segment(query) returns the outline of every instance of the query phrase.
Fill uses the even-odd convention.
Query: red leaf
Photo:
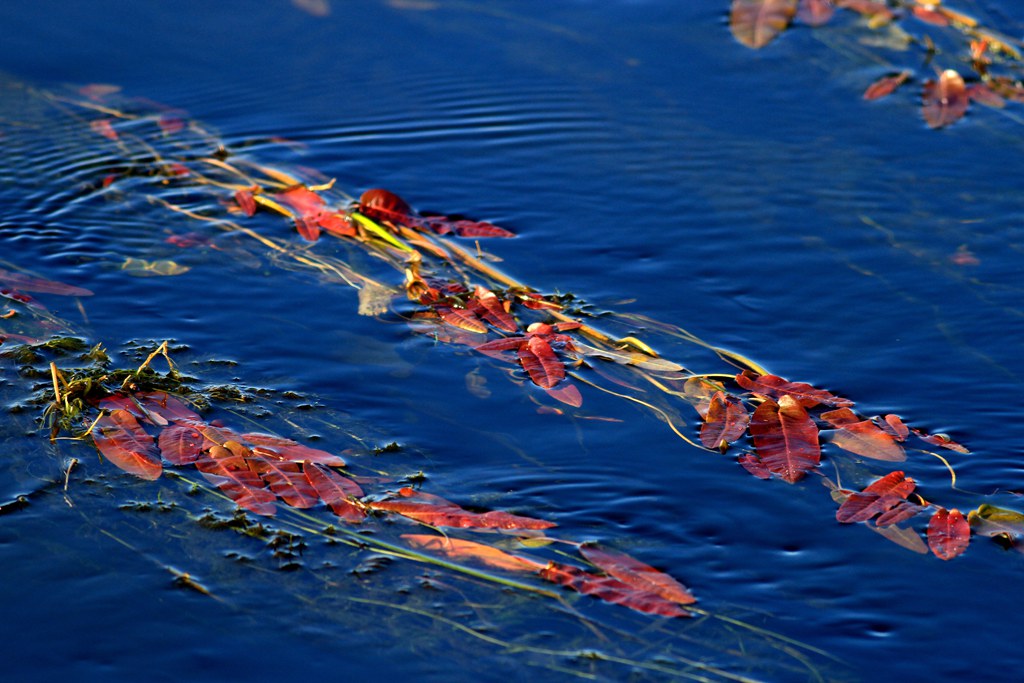
[[[579,549],[583,557],[616,579],[634,588],[656,594],[668,600],[684,605],[693,603],[697,600],[686,587],[670,576],[623,553],[600,548],[591,544],[582,544]]]
[[[405,216],[411,214],[412,210],[408,204],[397,195],[389,191],[382,189],[372,189],[363,193],[359,201],[361,210],[365,212],[380,211],[386,213],[395,214],[399,216]]]
[[[924,84],[922,112],[927,124],[932,128],[939,128],[952,124],[961,118],[966,112],[969,101],[963,79],[955,70],[947,69],[940,76],[937,82],[930,80]]]
[[[260,475],[272,492],[282,499],[289,505],[296,508],[311,508],[319,502],[319,497],[314,488],[306,477],[297,463],[278,460],[271,458],[262,458],[257,454],[248,458],[249,467]]]
[[[771,473],[762,461],[755,455],[751,453],[744,453],[739,456],[737,460],[742,467],[755,477],[766,480],[771,478]]]
[[[884,522],[878,522],[878,526],[887,526],[912,515],[896,518],[897,514],[890,515],[913,491],[916,485],[913,479],[906,478],[902,471],[894,471],[877,480],[860,492],[851,494],[842,504],[837,511],[836,518],[839,523],[855,523],[867,521],[876,515],[888,515]]]
[[[304,217],[296,217],[295,222],[296,230],[303,239],[310,242],[314,242],[318,240],[320,235],[320,230],[319,226],[315,221],[319,219],[319,214],[310,220]]]
[[[451,223],[451,229],[458,235],[462,237],[489,238],[508,238],[515,237],[515,233],[487,222],[477,222],[469,220],[456,220]]]
[[[896,90],[900,86],[905,83],[911,74],[909,71],[903,71],[897,74],[891,74],[880,78],[873,82],[865,91],[863,95],[863,99],[868,100],[874,100],[887,96]]]
[[[90,125],[92,131],[110,140],[114,140],[115,141],[119,139],[117,132],[113,129],[112,124],[110,119],[93,120]]]
[[[488,330],[487,326],[472,312],[464,309],[453,308],[448,306],[436,306],[435,310],[438,314],[443,322],[458,328],[471,332],[479,334],[485,334]]]
[[[529,338],[525,344],[521,345],[518,351],[519,360],[533,382],[542,388],[551,389],[566,376],[564,366],[547,341],[541,337],[534,336]]]
[[[7,287],[23,291],[31,291],[66,296],[93,296],[93,291],[41,278],[29,276],[6,270],[0,269],[0,282]]]
[[[942,27],[950,25],[950,19],[943,14],[930,8],[919,5],[915,5],[911,9],[912,14],[918,19],[926,23]]]
[[[959,510],[955,509],[948,511],[944,508],[939,508],[932,517],[929,523],[927,531],[928,544],[933,553],[942,560],[949,560],[963,553],[970,541],[970,525]]]
[[[520,336],[496,339],[474,346],[474,349],[490,357],[504,361],[512,362],[512,359],[502,355],[503,352],[519,349],[527,343],[527,338]]]
[[[362,498],[363,490],[354,482],[327,468],[312,462],[306,461],[303,466],[305,476],[318,495],[333,511],[337,515],[346,521],[359,522],[367,515],[363,509],[351,502],[350,498]]]
[[[880,17],[886,20],[890,20],[895,18],[895,14],[887,7],[885,3],[877,0],[835,0],[835,6],[852,10],[870,18]]]
[[[820,26],[826,24],[832,17],[835,11],[835,8],[832,0],[800,0],[797,15],[799,20],[811,26]]]
[[[877,480],[862,490],[867,493],[873,493],[879,495],[895,495],[901,498],[906,498],[913,492],[916,487],[916,482],[911,478],[905,477],[905,473],[901,471],[893,471]]]
[[[820,461],[820,449],[818,443],[818,430],[802,405],[792,396],[786,395],[781,398],[778,405],[768,399],[756,409],[750,424],[750,430],[758,456],[767,469],[789,483],[797,482],[809,471],[817,467]]]
[[[774,399],[778,399],[786,395],[794,397],[804,408],[811,408],[820,403],[835,407],[848,407],[853,405],[853,401],[836,396],[826,391],[815,388],[808,384],[800,382],[789,382],[777,376],[771,374],[758,376],[754,376],[747,372],[736,375],[736,382],[745,389],[759,395]]]
[[[172,424],[161,431],[158,441],[158,445],[163,458],[172,464],[179,466],[194,463],[202,453],[204,445],[204,436],[193,426],[185,424]]]
[[[786,29],[796,12],[797,0],[732,0],[730,16],[730,28],[734,37],[745,46],[756,49],[763,47],[780,33]]]
[[[299,185],[272,196],[276,201],[296,211],[300,217],[315,220],[326,208],[326,204],[322,197],[304,186]]]
[[[940,434],[930,435],[918,429],[910,430],[919,438],[929,444],[952,450],[959,453],[966,454],[971,453],[968,449],[962,445],[954,441],[945,434]]]
[[[116,466],[125,471],[147,480],[156,480],[162,473],[162,464],[159,455],[154,446],[154,439],[142,427],[134,416],[126,410],[118,409],[99,418],[93,428],[92,435],[94,442],[101,453]]]
[[[899,416],[892,414],[888,414],[884,416],[884,422],[879,425],[893,435],[897,441],[904,441],[910,433],[909,428],[904,424]]]
[[[256,213],[257,207],[252,191],[246,190],[239,190],[234,193],[234,199],[245,215],[251,217]]]
[[[692,614],[678,605],[656,593],[636,588],[615,578],[598,576],[587,572],[577,567],[554,562],[550,562],[547,566],[540,570],[539,574],[543,579],[573,590],[582,594],[596,597],[606,602],[621,605],[643,613],[669,617],[688,617]]]
[[[240,506],[260,515],[273,515],[276,510],[274,493],[264,487],[264,483],[260,476],[250,468],[245,458],[231,455],[223,448],[215,445],[208,456],[199,458],[195,463],[196,468],[203,474],[205,478],[226,494]]]
[[[583,399],[577,387],[571,383],[567,383],[557,388],[548,388],[544,390],[552,397],[566,405],[577,408],[582,406]]]
[[[876,526],[882,528],[890,526],[906,520],[916,515],[925,508],[905,500],[901,500],[894,506],[887,511],[881,514],[876,520]]]
[[[509,313],[509,302],[502,302],[494,293],[487,289],[477,285],[475,289],[473,301],[478,303],[482,309],[481,316],[497,328],[510,333],[515,333],[518,329],[516,322]]]
[[[134,396],[146,410],[159,415],[168,421],[197,422],[202,420],[201,416],[187,407],[182,401],[162,391],[136,392]]]
[[[400,496],[407,500],[388,500],[369,503],[370,508],[393,512],[428,525],[465,528],[516,529],[526,529],[535,530],[551,528],[557,525],[553,522],[515,515],[501,511],[491,511],[484,513],[470,512],[440,497],[415,491],[406,487],[399,491]]]
[[[543,565],[532,560],[505,552],[491,546],[475,542],[452,538],[429,535],[408,534],[400,536],[413,548],[440,552],[450,558],[459,560],[466,559],[473,559],[495,568],[511,571],[522,571],[533,572],[543,569]]]
[[[355,236],[357,233],[357,229],[347,217],[343,214],[335,212],[325,212],[320,214],[317,220],[317,225],[327,231],[335,235],[342,236]]]
[[[858,422],[841,424],[831,437],[831,443],[838,447],[861,456],[878,460],[893,462],[900,462],[906,460],[906,455],[902,447],[896,443],[894,437],[869,420],[863,420]]]
[[[749,423],[749,416],[745,407],[741,401],[718,390],[712,397],[700,432],[701,444],[710,449],[717,449],[723,444],[728,444],[739,438],[745,433]]]
[[[286,438],[260,433],[248,433],[241,436],[244,440],[251,444],[269,449],[280,459],[299,463],[307,461],[329,466],[344,466],[345,462],[341,457],[322,450],[308,447]]]

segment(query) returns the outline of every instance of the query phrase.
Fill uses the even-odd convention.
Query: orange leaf
[[[863,99],[868,100],[875,100],[889,95],[905,82],[911,75],[911,71],[903,71],[899,73],[887,75],[876,80],[866,89],[863,95]]]
[[[930,80],[924,83],[922,112],[927,124],[932,128],[940,128],[951,124],[963,117],[966,112],[969,101],[963,79],[955,70],[947,69],[940,76],[937,82]]]
[[[397,195],[389,191],[382,189],[372,189],[363,193],[359,200],[360,208],[364,213],[369,212],[376,211],[403,216],[411,214],[412,210],[408,204]]]
[[[959,510],[955,509],[948,511],[944,508],[939,508],[931,518],[927,532],[928,544],[933,553],[942,560],[949,560],[963,553],[970,541],[970,525]]]
[[[172,424],[161,431],[158,440],[159,449],[164,459],[174,465],[186,465],[195,462],[203,451],[204,440],[202,435],[194,426],[185,424]]]
[[[322,450],[308,447],[286,438],[260,433],[248,433],[241,436],[244,440],[251,444],[271,450],[277,458],[299,463],[307,461],[329,466],[345,466],[345,461],[341,457]]]
[[[852,10],[872,19],[879,18],[887,21],[892,19],[896,16],[887,6],[885,3],[877,0],[836,0],[835,5],[839,7]]]
[[[564,366],[547,341],[541,337],[536,336],[529,338],[525,344],[521,345],[518,351],[519,360],[533,382],[542,388],[551,389],[566,376]]]
[[[459,560],[470,559],[479,561],[491,567],[511,571],[521,571],[534,572],[542,569],[543,565],[527,558],[517,556],[487,545],[475,542],[440,536],[407,534],[400,536],[413,548],[433,551],[442,553],[450,558]]]
[[[789,382],[780,377],[771,374],[756,376],[747,371],[736,376],[736,382],[745,389],[759,395],[774,399],[787,395],[792,396],[805,408],[811,408],[820,403],[835,407],[847,407],[853,405],[853,401],[836,396],[824,390],[817,389],[808,384],[800,382]]]
[[[800,0],[797,15],[798,19],[808,25],[813,26],[820,26],[825,24],[830,21],[835,12],[835,8],[832,0]]]
[[[884,416],[884,422],[880,424],[882,428],[889,432],[895,437],[897,441],[904,441],[910,433],[909,428],[904,424],[899,416],[892,414],[888,414]]]
[[[487,327],[473,311],[445,306],[436,306],[435,310],[438,314],[443,322],[466,331],[479,334],[484,334],[488,331]]]
[[[600,548],[592,544],[586,543],[578,548],[583,557],[613,577],[626,584],[638,589],[656,594],[668,600],[684,605],[695,603],[696,599],[687,588],[672,577],[623,553]]]
[[[730,16],[730,28],[735,39],[747,47],[758,49],[766,45],[787,27],[796,13],[797,0],[732,0]]]
[[[710,449],[715,449],[728,444],[739,438],[745,433],[749,423],[749,416],[745,407],[741,401],[718,390],[712,397],[700,432],[701,444]]]
[[[307,460],[303,465],[304,474],[311,485],[319,496],[338,516],[347,521],[357,522],[364,518],[366,514],[364,510],[351,502],[350,498],[360,498],[364,495],[361,487],[353,481],[342,476],[334,471]]]
[[[948,26],[951,20],[944,14],[929,7],[919,5],[915,5],[911,9],[913,15],[918,19],[926,23],[938,26]]]
[[[688,617],[693,615],[675,602],[668,600],[656,593],[634,587],[615,578],[594,575],[574,566],[551,562],[547,566],[540,570],[539,575],[546,580],[583,594],[596,597],[606,602],[621,605],[643,613],[669,617]]]
[[[750,431],[760,460],[768,470],[790,483],[798,481],[809,471],[817,467],[820,461],[820,448],[818,444],[818,430],[802,405],[793,396],[786,395],[776,404],[768,399],[757,408],[750,423]]]
[[[142,427],[134,416],[126,410],[118,409],[99,418],[93,428],[92,435],[94,442],[101,453],[116,466],[125,471],[147,480],[155,480],[162,475],[162,464],[159,455],[154,446],[154,439]]]

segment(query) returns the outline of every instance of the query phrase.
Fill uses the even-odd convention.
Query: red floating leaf
[[[751,453],[744,453],[739,456],[737,460],[742,467],[748,472],[757,478],[766,480],[771,478],[771,473],[765,464],[755,455]]]
[[[502,361],[513,362],[511,358],[501,355],[505,352],[518,349],[527,343],[527,337],[517,336],[515,337],[501,338],[493,340],[474,346],[474,349],[488,356]]]
[[[675,602],[668,600],[656,593],[634,587],[615,578],[599,576],[587,572],[577,567],[554,562],[550,562],[547,566],[540,570],[539,575],[546,580],[583,594],[592,596],[613,604],[618,604],[643,613],[668,617],[688,617],[693,615]]]
[[[832,0],[800,0],[797,14],[797,18],[801,21],[811,26],[820,26],[825,24],[830,21],[835,11],[835,7]]]
[[[910,431],[908,427],[904,424],[899,416],[892,414],[888,414],[884,416],[884,421],[879,426],[892,434],[897,441],[904,441],[909,435]]]
[[[527,558],[514,555],[485,544],[453,538],[430,535],[407,534],[400,536],[413,548],[433,551],[442,553],[448,557],[456,560],[473,559],[492,567],[509,571],[534,572],[543,569],[543,565]]]
[[[251,217],[256,213],[257,207],[252,191],[247,190],[239,190],[234,193],[234,199],[245,215]]]
[[[792,396],[805,408],[812,408],[820,403],[834,407],[848,407],[854,405],[853,401],[836,396],[827,391],[815,388],[808,384],[800,382],[789,382],[780,377],[771,374],[755,376],[747,371],[736,376],[736,382],[745,389],[759,395],[774,399],[778,399],[784,396]]]
[[[967,110],[969,99],[966,92],[966,87],[963,79],[955,70],[947,69],[940,76],[937,82],[930,80],[924,83],[922,112],[927,124],[932,128],[940,128],[951,124],[963,117]]]
[[[110,140],[118,140],[119,136],[112,126],[111,119],[100,119],[91,122],[90,127],[92,131]]]
[[[264,487],[264,483],[259,474],[250,469],[246,460],[239,456],[213,457],[209,455],[196,460],[195,465],[205,478],[226,494],[240,506],[260,515],[273,515],[276,510],[274,493]],[[210,451],[225,451],[219,447],[215,447]]]
[[[545,390],[549,395],[562,403],[575,408],[581,407],[583,402],[583,398],[578,388],[573,383],[568,383],[556,388],[547,388]]]
[[[765,46],[787,27],[796,13],[797,0],[733,0],[731,5],[730,20],[730,28],[736,40],[748,47],[758,49]]]
[[[777,405],[768,399],[756,409],[750,424],[750,431],[760,460],[768,470],[790,483],[798,481],[809,471],[817,467],[820,461],[820,448],[818,444],[818,429],[802,405],[792,396],[784,395]]]
[[[950,19],[944,14],[931,8],[920,5],[916,5],[911,8],[912,14],[918,19],[926,23],[942,27],[950,25]]]
[[[318,495],[332,510],[335,514],[347,521],[358,522],[366,516],[365,510],[351,502],[351,498],[361,498],[364,492],[358,484],[323,466],[308,461],[302,466],[305,476]]]
[[[881,514],[876,520],[876,526],[882,528],[890,526],[906,520],[916,515],[925,508],[905,500],[901,500],[887,511]]]
[[[100,452],[114,465],[125,471],[147,480],[156,480],[162,473],[162,464],[159,455],[154,446],[154,439],[142,427],[134,416],[126,410],[117,409],[98,419],[92,431],[93,440]]]
[[[87,289],[65,284],[47,279],[29,276],[6,270],[0,269],[0,283],[12,289],[67,296],[92,296],[93,292]]]
[[[182,401],[162,391],[137,392],[133,395],[147,411],[157,414],[169,421],[192,422],[202,422],[201,416],[187,407]]]
[[[672,577],[623,553],[601,548],[589,543],[580,546],[579,550],[583,557],[616,579],[634,588],[656,594],[668,600],[684,605],[695,603],[696,599],[685,586]]]
[[[412,213],[411,207],[397,195],[389,191],[382,189],[372,189],[363,193],[359,200],[360,208],[363,212],[369,213],[375,211],[391,214],[395,214],[399,217],[403,217]]]
[[[879,18],[883,20],[891,20],[896,17],[893,12],[885,3],[878,0],[835,0],[835,6],[852,10],[872,19]]]
[[[837,511],[836,518],[839,523],[856,523],[866,521],[877,515],[889,515],[883,522],[879,522],[877,526],[886,526],[917,513],[916,512],[897,518],[903,512],[890,515],[913,491],[916,485],[913,479],[906,478],[903,471],[894,471],[877,480],[860,492],[851,494],[842,504]]]
[[[172,424],[161,431],[158,440],[158,444],[162,457],[172,464],[178,466],[192,464],[199,458],[203,451],[204,445],[204,437],[194,426],[185,424]]]
[[[868,100],[873,100],[882,98],[892,93],[900,86],[907,81],[911,74],[911,71],[903,71],[897,74],[891,74],[880,78],[873,82],[865,91],[863,95],[863,99]]]
[[[873,493],[879,495],[895,495],[901,498],[906,498],[913,492],[916,487],[916,482],[911,478],[905,477],[905,473],[901,471],[893,471],[877,480],[862,490],[867,493]]]
[[[943,560],[949,560],[963,553],[969,544],[971,532],[969,523],[958,509],[948,511],[944,508],[939,508],[931,518],[927,530],[928,546],[936,556]]]
[[[892,435],[869,420],[862,420],[854,422],[847,422],[836,425],[838,429],[831,435],[831,443],[840,448],[864,457],[891,462],[900,462],[906,460],[906,455],[902,447],[897,443]],[[825,413],[821,416],[827,420],[829,413]]]
[[[745,407],[741,401],[718,390],[712,397],[700,432],[701,444],[710,449],[715,449],[728,444],[738,439],[745,433],[749,423],[749,416]]]
[[[541,337],[536,336],[529,338],[525,344],[521,345],[518,351],[519,360],[533,382],[542,388],[551,389],[565,377],[564,365],[546,340]]]
[[[487,222],[479,222],[468,220],[457,220],[450,223],[451,230],[461,237],[484,238],[510,238],[516,236],[513,232]]]
[[[264,458],[257,456],[249,458],[249,466],[260,475],[271,491],[292,507],[303,509],[315,506],[320,500],[318,494],[297,463],[269,458]]]
[[[260,433],[246,433],[241,438],[251,444],[269,449],[280,459],[300,463],[307,460],[322,465],[343,467],[345,463],[343,458],[325,451],[308,447],[286,438]]]
[[[463,309],[454,308],[447,306],[436,306],[435,310],[438,314],[443,322],[466,331],[479,334],[485,334],[488,330],[487,326],[473,312]]]
[[[484,513],[471,512],[438,496],[414,491],[407,487],[400,490],[399,494],[404,500],[389,500],[373,502],[368,505],[374,509],[393,512],[425,524],[448,527],[502,529],[508,530],[519,529],[537,530],[551,528],[558,525],[552,522],[516,515],[501,511],[491,511]]]
[[[920,439],[931,445],[942,447],[963,454],[969,454],[970,452],[966,447],[954,441],[945,434],[937,434],[931,435],[926,433],[919,429],[910,430]]]
[[[296,230],[303,239],[310,242],[314,242],[318,240],[320,235],[320,229],[318,223],[314,222],[319,218],[319,214],[309,221],[304,217],[299,217],[295,218],[295,222]]]
[[[509,301],[502,302],[494,293],[487,289],[477,285],[475,289],[472,301],[478,303],[481,309],[479,315],[499,329],[511,333],[517,332],[518,326],[509,312]]]

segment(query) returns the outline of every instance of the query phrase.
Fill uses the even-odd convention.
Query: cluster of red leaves
[[[755,476],[766,479],[776,476],[791,484],[818,470],[821,460],[820,436],[823,427],[829,431],[829,443],[843,450],[873,460],[900,462],[907,458],[902,444],[911,434],[928,444],[967,454],[967,448],[943,435],[930,435],[918,429],[910,429],[896,414],[864,419],[852,410],[853,402],[805,383],[791,382],[774,375],[756,375],[746,371],[735,376],[737,386],[747,391],[758,404],[751,416],[740,397],[729,394],[723,386],[697,407],[704,419],[700,433],[703,446],[725,452],[732,443],[749,433],[754,449],[738,456],[739,465]],[[837,520],[843,523],[865,522],[874,519],[878,527],[883,528],[909,520],[927,507],[907,500],[917,485],[902,472],[893,472],[858,492],[840,490],[838,495],[844,499],[837,513]],[[929,545],[937,556],[948,560],[963,551],[970,536],[969,529],[959,512],[938,508],[927,533]]]
[[[487,222],[482,222],[436,214],[418,214],[401,198],[388,190],[380,189],[372,189],[363,193],[358,203],[357,210],[373,220],[403,226],[440,235],[454,234],[461,237],[484,238],[496,237],[501,238],[513,237],[514,233]]]
[[[314,191],[301,184],[273,194],[270,198],[275,205],[286,207],[290,211],[299,234],[308,241],[313,242],[320,238],[321,229],[338,236],[349,237],[357,235],[357,230],[345,213],[331,210],[324,199]],[[244,214],[250,217],[256,213],[258,206],[257,195],[259,188],[236,191],[234,197],[235,201]]]
[[[95,403],[103,412],[93,427],[92,438],[99,451],[117,467],[143,479],[154,480],[162,475],[164,464],[195,467],[205,478],[243,508],[260,515],[275,515],[279,502],[302,510],[323,503],[346,522],[359,523],[372,511],[395,514],[428,526],[497,531],[523,536],[536,535],[557,525],[553,522],[499,511],[474,512],[438,496],[405,487],[377,499],[368,498],[359,484],[333,469],[346,465],[342,457],[282,437],[259,433],[238,433],[222,425],[207,422],[178,399],[162,391],[113,394]],[[551,562],[544,563],[477,542],[438,536],[409,534],[401,536],[413,548],[440,552],[456,560],[472,559],[502,570],[532,572],[543,580],[648,614],[672,617],[691,616],[682,606],[696,602],[692,594],[675,579],[627,555],[588,544],[579,545],[581,555],[605,574],[596,574],[574,565]]]
[[[901,0],[896,10],[880,0],[731,0],[730,27],[734,36],[740,43],[755,49],[763,47],[788,28],[794,19],[814,28],[832,21],[837,9],[849,10],[866,18],[870,27],[879,27],[897,20],[907,19],[938,27],[955,27],[971,39],[969,43],[970,63],[979,80],[969,85],[956,70],[948,69],[925,81],[921,91],[922,114],[929,127],[940,128],[951,124],[963,117],[971,101],[997,108],[1005,106],[1006,100],[1024,102],[1024,85],[1010,76],[990,74],[989,69],[993,62],[987,53],[995,52],[1018,63],[1022,58],[1016,48],[1001,39],[997,33],[983,29],[973,17],[949,8],[934,0]],[[908,69],[880,77],[865,90],[863,99],[872,100],[888,96],[910,79],[913,74]],[[932,42],[925,35],[921,42],[924,46]]]
[[[623,553],[602,548],[592,544],[580,544],[579,549],[581,555],[605,574],[597,574],[574,565],[551,561],[544,563],[490,546],[470,541],[430,535],[404,535],[403,539],[414,547],[442,554],[451,559],[477,561],[487,566],[507,571],[533,573],[543,579],[582,594],[596,597],[606,602],[621,605],[644,613],[668,617],[689,617],[693,614],[682,606],[692,604],[697,600],[686,587],[670,576]]]
[[[928,509],[926,505],[913,502],[907,499],[914,491],[916,483],[901,471],[894,471],[877,480],[859,492],[839,490],[838,494],[844,499],[836,513],[836,519],[841,523],[854,523],[867,522],[874,519],[877,527],[884,528],[909,519]],[[952,559],[965,551],[971,539],[971,527],[959,509],[948,510],[938,506],[930,519],[926,532],[928,546],[937,557],[944,560]]]

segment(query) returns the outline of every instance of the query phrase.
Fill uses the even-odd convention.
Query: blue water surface
[[[931,131],[920,117],[917,87],[932,73],[918,52],[871,48],[851,15],[819,30],[797,25],[760,52],[741,47],[728,33],[727,2],[578,1],[332,0],[327,17],[288,3],[7,0],[0,9],[0,70],[42,89],[101,82],[180,110],[218,132],[228,147],[279,136],[290,144],[261,143],[246,152],[263,163],[313,168],[351,194],[386,186],[420,209],[463,214],[513,228],[518,238],[485,245],[517,279],[546,291],[571,292],[593,306],[677,324],[711,343],[753,359],[774,373],[852,397],[863,415],[894,413],[928,432],[946,432],[971,447],[971,455],[944,453],[957,471],[955,491],[943,461],[916,453],[903,465],[936,503],[968,510],[983,502],[1020,508],[1024,423],[1020,418],[1024,215],[1019,170],[1024,122],[1019,104],[998,111],[976,106],[954,127]],[[308,272],[284,271],[247,243],[219,237],[218,251],[182,251],[162,241],[182,225],[144,202],[99,201],[75,188],[97,176],[87,150],[42,145],[57,124],[4,106],[0,121],[4,141],[27,139],[23,154],[0,170],[0,258],[96,292],[82,312],[62,298],[52,308],[113,350],[131,340],[177,340],[186,361],[215,380],[296,393],[379,444],[394,440],[408,449],[386,465],[425,472],[432,489],[449,497],[557,520],[566,536],[611,542],[683,580],[712,612],[734,615],[835,656],[818,662],[827,680],[1017,680],[1021,618],[1013,597],[1022,557],[979,538],[954,562],[907,551],[859,525],[839,526],[827,491],[815,476],[792,486],[750,478],[730,456],[718,457],[683,443],[648,410],[592,391],[577,417],[537,412],[544,395],[478,357],[411,336],[395,319],[358,316],[356,292]],[[0,645],[9,680],[235,681],[281,677],[443,680],[565,680],[569,674],[447,630],[443,642],[415,636],[424,624],[383,610],[358,629],[303,577],[226,560],[253,549],[223,532],[190,529],[180,517],[117,509],[127,502],[182,494],[169,483],[139,482],[92,457],[70,485],[72,508],[55,488],[0,521],[0,602],[7,633]],[[61,475],[62,462],[21,416],[4,428],[0,499],[9,500]],[[956,5],[1019,37],[1024,13],[1011,0],[976,0]],[[127,256],[174,259],[192,268],[176,277],[132,278],[118,268]],[[860,94],[873,79],[903,67],[916,70],[915,82],[888,99],[864,103]],[[721,372],[722,364],[694,346],[662,337],[659,351],[698,372]],[[167,565],[205,577],[219,599],[173,588]],[[813,670],[788,667],[748,673],[762,680],[815,680]],[[620,627],[658,642],[666,626],[632,615]],[[393,566],[376,576],[415,593],[418,570]],[[354,553],[316,547],[305,562],[358,563]],[[597,678],[659,680],[657,673],[597,669]],[[615,608],[585,598],[572,606],[595,619]],[[353,593],[357,575],[341,572],[331,590]],[[555,618],[537,638],[557,644],[562,626]],[[486,381],[487,398],[466,389],[468,373]],[[716,659],[740,673],[741,652]],[[936,66],[960,66],[955,54],[939,54]],[[440,590],[439,610],[462,601]],[[889,464],[866,461],[866,471],[881,476]],[[297,240],[282,220],[278,236]]]

